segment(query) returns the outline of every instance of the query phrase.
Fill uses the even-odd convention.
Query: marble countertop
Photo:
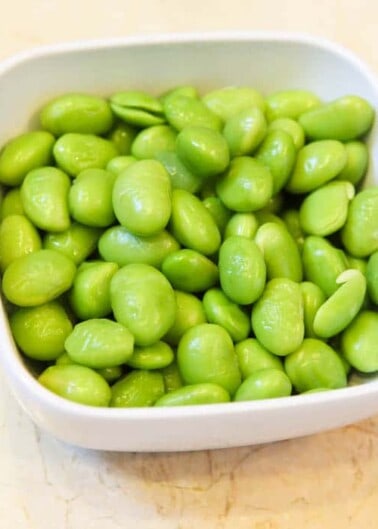
[[[68,446],[39,430],[28,418],[9,393],[4,380],[0,379],[0,529],[176,529],[376,529],[378,525],[378,417],[340,429],[301,439],[244,448],[176,454],[101,453]],[[213,0],[13,0],[3,10],[0,37],[0,59],[34,46],[78,39],[112,37],[154,32],[222,30],[227,29],[300,31],[329,38],[351,48],[378,73],[377,32],[378,8],[373,0],[280,0],[241,0],[237,2]]]

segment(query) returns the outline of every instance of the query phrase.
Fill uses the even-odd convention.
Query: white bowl
[[[12,136],[34,126],[36,110],[50,97],[69,91],[86,91],[99,94],[106,94],[127,88],[143,88],[156,93],[178,84],[193,84],[204,90],[234,84],[246,84],[257,88],[265,93],[287,88],[311,89],[326,100],[348,93],[362,95],[378,108],[378,84],[364,64],[347,51],[333,44],[304,36],[252,33],[220,33],[203,35],[172,35],[68,44],[38,49],[7,60],[0,65],[0,145]],[[256,444],[302,436],[361,420],[378,412],[378,377],[372,377],[363,383],[334,391],[261,401],[175,408],[119,409],[93,408],[69,402],[44,389],[33,377],[16,348],[10,333],[5,312],[0,306],[1,367],[12,391],[23,408],[40,427],[66,442],[88,448],[129,451],[176,451],[206,449]],[[368,181],[374,182],[374,168],[378,168],[378,134],[376,125],[369,138],[371,157]]]

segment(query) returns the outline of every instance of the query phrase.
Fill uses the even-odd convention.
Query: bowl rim
[[[235,413],[244,415],[271,410],[301,408],[316,405],[332,404],[342,401],[347,405],[357,399],[378,394],[378,377],[366,383],[329,391],[256,401],[232,402],[222,404],[196,405],[173,407],[123,408],[94,407],[72,402],[52,393],[41,385],[26,366],[14,343],[3,301],[0,301],[0,335],[4,336],[0,366],[11,390],[20,389],[55,412],[65,416],[69,415],[81,419],[85,418],[107,420],[155,421],[194,418],[205,414],[208,418],[224,417]],[[32,60],[82,51],[91,51],[121,47],[134,47],[204,43],[230,43],[245,42],[257,43],[280,42],[291,43],[321,49],[346,60],[365,77],[370,84],[378,100],[378,82],[376,74],[353,52],[341,45],[325,38],[297,32],[225,30],[221,31],[170,33],[159,33],[111,38],[77,40],[34,47],[17,53],[0,61],[0,77],[17,67]]]
[[[227,29],[201,32],[197,31],[179,32],[170,32],[137,34],[120,37],[106,37],[90,39],[78,39],[34,46],[17,52],[6,57],[0,61],[0,75],[24,62],[38,58],[82,51],[88,51],[102,49],[108,49],[116,47],[139,47],[155,45],[179,44],[235,42],[281,42],[306,45],[310,47],[324,50],[345,58],[363,73],[373,84],[377,84],[378,80],[377,73],[354,52],[345,46],[330,39],[309,33],[284,31],[264,30],[259,31]],[[376,90],[378,96],[378,86]]]

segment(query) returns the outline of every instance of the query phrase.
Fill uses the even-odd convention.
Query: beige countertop
[[[378,417],[341,429],[305,438],[253,447],[179,454],[131,454],[88,451],[66,445],[39,430],[22,411],[9,393],[4,382],[0,379],[0,528],[6,529],[213,529],[376,529],[378,525]],[[218,0],[16,0],[3,1],[0,34],[0,59],[37,45],[78,39],[112,37],[154,32],[222,30],[227,29],[301,31],[331,39],[351,48],[378,73],[378,9],[374,0],[263,0],[240,0],[235,2]]]

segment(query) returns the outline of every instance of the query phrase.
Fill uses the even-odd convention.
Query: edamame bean
[[[162,396],[155,402],[155,406],[161,407],[164,406],[177,406],[194,405],[207,404],[224,403],[230,401],[230,397],[227,391],[220,385],[212,383],[200,383],[185,386],[172,391]]]
[[[273,194],[277,193],[285,186],[294,166],[296,157],[296,149],[290,135],[285,132],[280,130],[268,132],[259,148],[256,154],[256,158],[266,165],[269,169],[273,178]]]
[[[260,344],[256,338],[248,338],[242,341],[241,341],[235,345],[235,351],[237,355],[239,367],[242,375],[243,380],[250,376],[253,373],[259,370],[271,368],[283,370],[283,366],[280,358],[274,355],[270,352],[261,344]]]
[[[266,98],[266,106],[267,104],[266,114],[269,121],[280,118],[287,118],[296,119],[307,110],[318,107],[321,103],[317,95],[307,90],[292,89],[277,92],[272,94]]]
[[[55,301],[50,302],[36,307],[30,307],[17,309],[10,317],[10,325],[12,333],[17,345],[27,357],[42,361],[50,361],[55,359],[64,352],[64,346],[65,340],[72,330],[72,324],[66,312],[61,304]]]
[[[200,176],[204,179],[220,174],[227,168],[230,158],[230,153],[225,137],[218,131],[210,128],[192,125],[188,126],[181,130],[177,137],[176,144],[176,150],[179,157],[187,168],[196,175]]]
[[[221,289],[214,288],[207,291],[203,298],[203,305],[208,322],[221,325],[229,334],[235,343],[246,339],[250,331],[250,322],[249,315],[245,312],[235,303],[228,299]]]
[[[126,326],[134,336],[135,344],[141,346],[151,345],[161,339],[171,327],[174,322],[176,311],[176,299],[172,287],[163,274],[151,266],[143,264],[130,264],[117,271],[112,278],[110,288],[111,304],[116,321]]]
[[[374,187],[365,189],[356,194],[350,204],[346,221],[341,231],[341,237],[343,245],[349,253],[356,257],[368,257],[378,249],[378,187]]]
[[[120,266],[136,263],[144,263],[159,268],[166,257],[180,248],[179,244],[173,236],[168,231],[164,230],[155,235],[148,237],[139,237],[131,233],[124,226],[115,226],[106,230],[101,236],[98,241],[98,248],[100,255],[104,260],[116,263]]]
[[[65,348],[68,354],[73,361],[91,368],[101,368],[117,366],[124,364],[132,356],[134,341],[133,336],[129,330],[124,326],[112,320],[104,318],[96,318],[77,323],[70,334],[65,341]]]
[[[96,370],[98,374],[100,374],[107,382],[112,383],[116,381],[122,376],[123,372],[122,367],[120,366],[113,366],[111,367],[107,367],[99,369]]]
[[[168,366],[160,370],[160,372],[163,376],[165,392],[168,393],[177,389],[183,386],[183,382],[176,362],[174,361]]]
[[[161,94],[159,98],[160,102],[163,103],[169,97],[177,95],[183,95],[187,97],[198,98],[199,97],[197,88],[193,86],[189,85],[181,85],[183,86],[178,86],[170,89]]]
[[[266,266],[268,280],[277,277],[285,277],[294,281],[301,282],[303,274],[301,256],[297,245],[286,227],[274,222],[266,222],[259,227],[255,236],[255,242],[262,253]]]
[[[273,195],[272,196],[262,210],[261,210],[257,213],[270,213],[278,215],[280,215],[282,211],[285,199],[283,192],[278,192]]]
[[[212,261],[200,253],[193,250],[184,248],[180,250],[173,252],[164,259],[161,267],[162,271],[174,288],[193,293],[202,292],[215,285],[218,281],[219,274],[217,265]]]
[[[188,330],[184,335],[180,341],[177,352],[177,360],[180,372],[185,384],[210,383],[214,383],[219,385],[225,389],[230,395],[234,394],[240,384],[241,378],[231,337],[224,328],[215,324],[205,323],[196,326]]]
[[[149,127],[140,131],[135,138],[131,146],[131,154],[138,159],[154,159],[161,151],[174,151],[175,149],[177,132],[173,128],[167,125],[154,125],[156,126]]]
[[[363,373],[372,373],[378,371],[378,350],[377,346],[378,340],[378,313],[370,310],[362,310],[355,318],[349,326],[345,329],[341,335],[341,350],[346,359],[354,368]]]
[[[39,167],[49,165],[52,159],[52,155],[55,138],[49,132],[43,131],[32,131],[18,136],[8,142],[3,149],[0,155],[0,183],[9,186],[16,186],[20,185],[28,172]]]
[[[301,149],[304,145],[305,141],[304,131],[302,126],[295,120],[290,118],[277,118],[269,123],[268,128],[268,132],[276,130],[281,130],[285,132],[291,136],[293,142],[296,149],[297,150]]]
[[[107,133],[113,124],[113,116],[110,107],[106,100],[94,95],[79,93],[69,93],[56,98],[44,106],[40,114],[40,120],[42,128],[50,132],[55,136],[59,136],[63,134],[72,132],[101,135]]]
[[[118,155],[118,151],[112,142],[98,136],[90,134],[68,133],[61,136],[55,143],[53,149],[54,158],[58,166],[69,175],[75,176],[85,169],[96,168],[103,169],[111,159]]]
[[[114,145],[119,155],[129,155],[131,150],[131,145],[133,141],[137,134],[137,129],[130,125],[120,121],[108,135],[107,137]]]
[[[202,200],[204,206],[208,210],[215,221],[218,228],[222,236],[232,213],[221,201],[218,196],[209,196]]]
[[[241,86],[230,86],[208,92],[202,99],[206,106],[224,122],[231,118],[235,115],[247,108],[258,107],[263,113],[265,110],[265,102],[263,96],[256,90],[249,87]]]
[[[254,213],[259,224],[261,226],[266,223],[273,223],[277,224],[283,228],[287,228],[284,222],[279,216],[272,213],[264,208],[262,209],[254,212]]]
[[[363,275],[366,275],[367,267],[367,262],[364,258],[359,258],[346,254],[347,264],[348,262],[348,268],[356,269],[360,271]]]
[[[110,293],[110,280],[118,269],[118,264],[110,262],[93,261],[91,262],[84,262],[78,267],[69,296],[70,305],[77,317],[83,320],[94,318],[102,318],[111,314]]]
[[[267,125],[265,117],[262,111],[257,107],[251,107],[245,109],[234,115],[226,121],[223,131],[223,135],[226,140],[232,157],[247,155],[253,153],[265,137],[267,129]]]
[[[2,200],[1,205],[1,220],[5,219],[7,216],[14,215],[23,215],[25,214],[21,198],[20,187],[16,187],[8,190]]]
[[[166,367],[172,363],[174,359],[174,354],[172,349],[168,344],[163,341],[159,341],[154,344],[148,346],[140,347],[136,346],[131,356],[125,363],[132,368],[148,370],[160,369]]]
[[[3,292],[6,298],[11,302],[21,307],[27,307],[41,305],[58,297],[69,289],[72,285],[76,270],[75,265],[73,261],[55,250],[46,249],[42,249],[21,257],[10,263],[4,273],[2,283]]]
[[[44,167],[30,171],[26,176],[21,186],[21,197],[22,203],[25,213],[33,223],[37,227],[45,231],[60,232],[67,230],[70,225],[70,219],[68,205],[68,195],[71,183],[70,178],[62,171],[54,167]]]
[[[171,231],[175,237],[180,243],[188,248],[196,251],[205,255],[210,255],[216,252],[220,246],[221,238],[219,230],[213,218],[199,198],[182,189],[175,189],[172,193],[172,212],[170,222]],[[195,231],[192,226],[196,227]]]
[[[106,166],[106,170],[115,175],[119,175],[122,171],[128,167],[137,160],[136,159],[135,157],[130,155],[120,155],[122,156],[117,156],[109,161]]]
[[[364,99],[355,95],[341,97],[328,103],[309,110],[303,113],[299,118],[299,122],[303,127],[307,137],[318,140],[325,139],[331,139],[343,141],[352,140],[358,138],[364,134],[371,128],[374,117],[374,110],[370,104]]]
[[[377,251],[370,255],[367,265],[366,272],[367,288],[370,300],[378,306],[378,251]]]
[[[78,365],[55,365],[49,367],[43,371],[38,380],[45,388],[62,397],[71,401],[91,406],[105,407],[109,405],[111,394],[110,387],[103,377],[93,370],[87,367]]]
[[[347,218],[349,203],[353,199],[355,192],[354,187],[349,181],[334,181],[320,187],[306,196],[301,205],[299,211],[299,221],[302,228],[305,232],[314,235],[327,236],[339,230],[345,223]]]
[[[338,354],[326,343],[320,340],[312,338],[306,338],[297,350],[285,358],[285,369],[295,389],[300,393],[320,388],[324,388],[335,389],[345,387],[347,382],[345,370],[342,362]]]
[[[264,289],[266,278],[266,267],[262,253],[254,241],[243,237],[233,236],[224,240],[219,251],[219,259],[218,263],[220,283],[223,291],[233,302],[243,305],[251,304],[259,298]]]
[[[122,376],[123,372],[122,366],[115,366],[111,367],[107,367],[94,370],[99,374],[108,382],[114,382]],[[80,365],[72,360],[67,353],[64,353],[58,357],[55,362],[55,365]]]
[[[365,277],[360,271],[353,269],[348,269],[343,272],[337,277],[336,282],[340,286],[319,308],[316,313],[313,323],[313,328],[316,334],[323,338],[328,338],[337,334],[347,327],[360,310],[364,301],[366,289],[366,281]]]
[[[203,127],[220,131],[222,124],[221,119],[208,108],[201,100],[180,94],[173,94],[170,96],[165,98],[163,104],[165,117],[170,125],[177,130],[180,131],[188,127]]]
[[[127,91],[117,93],[111,96],[110,101],[110,106],[115,115],[126,123],[139,127],[147,127],[164,123],[163,107],[161,103],[158,99],[147,93],[142,91]]]
[[[322,289],[316,284],[310,281],[305,281],[300,284],[303,300],[304,315],[305,337],[316,337],[313,325],[315,316],[318,310],[322,304],[326,301],[326,297]]]
[[[123,378],[118,381],[112,386],[111,391],[110,407],[144,407],[153,406],[158,399],[163,396],[165,391],[164,386],[164,382],[162,374],[154,371],[136,370],[128,374]]]
[[[259,225],[258,221],[256,217],[253,213],[235,213],[229,220],[226,226],[224,235],[224,239],[233,236],[240,236],[252,239],[257,231]]]
[[[206,323],[206,314],[202,302],[195,296],[189,293],[178,290],[175,290],[176,304],[176,312],[174,322],[173,324],[164,337],[164,341],[173,346],[177,346],[181,338],[188,329],[200,324]]]
[[[256,337],[263,346],[271,352],[279,356],[285,356],[291,353],[297,349],[303,341],[304,333],[304,324],[303,303],[301,291],[299,284],[287,278],[273,278],[266,285],[263,293],[252,308],[252,329]]]
[[[177,153],[172,151],[163,151],[156,154],[156,159],[162,163],[170,177],[172,189],[183,189],[191,193],[195,193],[200,190],[203,184],[203,178],[200,176],[195,174],[188,169],[180,159]]]
[[[234,401],[242,401],[257,400],[284,397],[291,395],[292,387],[289,377],[281,369],[267,368],[256,371],[247,377],[241,384],[237,390],[234,397]]]
[[[327,297],[331,295],[337,290],[338,286],[336,279],[348,267],[348,263],[346,257],[343,252],[336,248],[326,239],[316,236],[307,236],[303,244],[302,259],[305,278],[319,286]]]
[[[290,209],[283,211],[281,217],[285,224],[289,232],[295,241],[299,249],[301,250],[303,246],[305,235],[300,224],[299,215],[299,211],[295,209]]]
[[[169,177],[162,164],[154,160],[141,160],[132,164],[117,176],[114,184],[112,197],[114,213],[120,224],[128,229],[134,235],[147,237],[157,234],[165,228],[171,215],[171,186]]]
[[[18,258],[36,251],[41,248],[41,240],[38,232],[28,218],[22,215],[9,215],[1,222],[0,229],[0,268],[3,273],[9,264]]]
[[[347,155],[347,161],[345,166],[336,178],[339,179],[348,181],[354,185],[357,185],[362,179],[366,173],[368,164],[368,150],[366,145],[361,141],[353,141],[345,143],[345,147]]]
[[[286,185],[286,189],[292,193],[305,193],[314,190],[337,176],[345,166],[347,161],[347,156],[345,148],[341,142],[334,140],[319,140],[305,145],[298,153],[295,165],[292,173]]]
[[[109,226],[115,222],[115,216],[113,211],[112,198],[113,187],[116,176],[110,172],[103,169],[86,169],[78,174],[73,182],[68,195],[68,204],[70,213],[73,219],[82,224],[94,227],[105,227]]]
[[[97,242],[102,232],[97,228],[82,225],[74,221],[66,231],[58,233],[47,233],[43,239],[43,249],[53,250],[69,258],[77,265],[84,261],[86,259],[93,253],[96,248]]]
[[[232,160],[227,171],[219,177],[216,186],[216,190],[218,195],[227,208],[236,212],[252,212],[260,209],[267,205],[273,193],[273,178],[269,169],[262,162],[251,157],[243,156]]]

